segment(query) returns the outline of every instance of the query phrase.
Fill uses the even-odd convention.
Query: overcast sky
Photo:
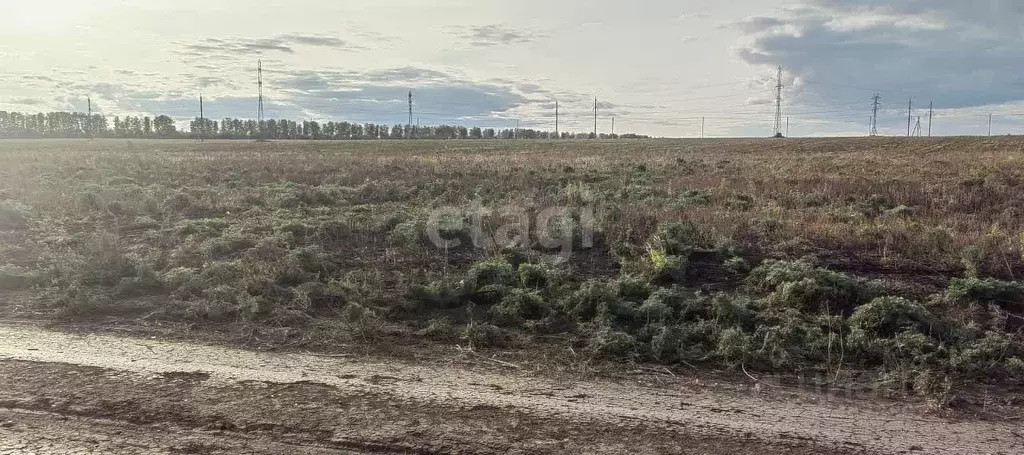
[[[198,115],[198,94],[204,93],[208,118],[256,116],[256,61],[263,58],[267,117],[397,124],[407,121],[407,91],[414,92],[414,117],[424,124],[450,123],[499,128],[515,125],[553,130],[555,99],[560,103],[562,130],[592,131],[594,97],[599,98],[599,130],[608,132],[614,115],[616,130],[663,136],[698,136],[703,115],[708,136],[769,136],[773,130],[775,67],[784,67],[784,110],[792,136],[867,134],[873,94],[882,96],[881,134],[906,134],[907,102],[912,96],[926,132],[928,102],[935,102],[934,134],[987,134],[989,112],[995,112],[994,134],[1024,133],[1024,3],[1020,0],[631,0],[420,0],[302,2],[241,0],[34,0],[3,3],[0,23],[0,111],[84,110],[89,95],[95,109],[107,115],[170,115],[181,120]]]

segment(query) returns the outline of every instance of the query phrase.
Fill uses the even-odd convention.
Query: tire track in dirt
[[[10,407],[47,394],[47,386],[63,393],[65,413],[90,415],[120,397],[139,393],[124,407],[166,412],[158,405],[190,401],[177,411],[183,421],[220,416],[232,422],[247,422],[246,413],[265,416],[264,428],[251,421],[232,430],[287,428],[291,434],[304,427],[343,447],[382,441],[378,448],[439,453],[459,453],[525,451],[531,453],[656,453],[674,447],[705,453],[913,453],[1016,453],[1024,443],[1012,422],[953,421],[921,416],[907,411],[820,400],[815,397],[782,400],[747,394],[691,390],[681,383],[674,387],[640,387],[630,382],[556,380],[520,374],[498,374],[441,365],[370,362],[294,354],[272,354],[193,344],[50,332],[35,327],[0,327],[0,376],[10,378],[5,397]],[[100,404],[90,394],[112,395]],[[290,415],[293,407],[304,410]],[[90,393],[75,392],[84,387]]]

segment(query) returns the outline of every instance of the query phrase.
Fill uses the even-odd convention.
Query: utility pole
[[[878,112],[880,105],[880,96],[877,92],[873,97],[873,105],[872,116],[870,121],[869,136],[878,136],[877,123],[877,118]]]
[[[91,101],[91,97],[87,97],[88,111],[86,122],[87,135],[92,139],[92,116]]]
[[[612,117],[611,120],[611,135],[613,135],[614,137],[615,131],[615,117]]]
[[[596,96],[595,98],[594,109],[594,140],[598,139],[597,127],[598,115],[598,100]]]
[[[556,98],[555,113],[555,139],[559,139],[560,138],[559,129],[559,103],[557,99]]]
[[[406,138],[411,140],[412,136],[412,122],[413,112],[412,114],[413,108],[412,93],[411,89],[408,93],[408,116],[407,131]]]
[[[783,138],[782,125],[782,90],[784,87],[782,83],[782,68],[780,65],[778,68],[776,91],[776,115],[775,120],[774,137]]]
[[[991,113],[989,114],[988,131],[988,136],[991,137],[992,135],[992,124],[993,114]]]
[[[933,101],[930,101],[929,107],[928,122],[928,137],[932,137],[932,130],[933,110],[933,105],[934,105]]]
[[[261,60],[258,60],[258,106],[257,125],[259,132],[258,140],[263,140],[264,124],[264,104],[263,89],[262,66]]]
[[[917,115],[916,120],[916,125],[913,130],[913,136],[920,137],[922,136],[922,132],[921,117]]]
[[[908,105],[908,109],[907,136],[910,137],[911,135],[912,109],[913,104],[913,99],[911,97]]]
[[[701,119],[701,131],[700,135],[701,139],[703,139],[705,134],[705,117],[702,116]]]
[[[199,142],[203,142],[204,138],[205,126],[205,121],[203,103],[203,96],[200,92],[200,108],[199,131]]]
[[[786,131],[785,133],[786,137],[789,137],[789,117],[786,117]]]
[[[516,123],[514,133],[514,139],[518,140],[519,138],[520,119],[516,119]]]

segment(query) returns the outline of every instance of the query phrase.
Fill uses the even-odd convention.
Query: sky
[[[404,124],[408,119],[408,91],[413,91],[414,122],[501,128],[516,126],[554,130],[556,99],[561,131],[592,131],[594,99],[598,100],[598,131],[630,132],[667,137],[700,136],[703,117],[705,136],[771,136],[774,126],[776,72],[783,67],[783,114],[790,136],[867,135],[875,93],[880,96],[879,134],[907,135],[908,102],[913,98],[912,127],[919,117],[925,135],[929,126],[929,103],[934,103],[931,128],[934,135],[985,135],[991,113],[993,134],[1024,134],[1024,2],[1017,0],[630,0],[430,0],[352,1],[176,0],[172,2],[122,0],[38,0],[3,3],[0,29],[0,110],[31,112],[86,110],[87,98],[102,115],[169,115],[183,123],[198,115],[199,93],[203,93],[207,118],[255,118],[257,105],[256,65],[263,60],[267,118]]]

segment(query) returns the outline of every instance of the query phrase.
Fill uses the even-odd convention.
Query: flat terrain
[[[481,365],[440,363],[437,359],[414,364],[296,354],[259,353],[199,345],[93,335],[67,335],[25,326],[0,326],[0,421],[7,421],[0,431],[0,452],[17,453],[184,453],[346,453],[351,450],[378,453],[797,453],[1014,453],[1024,442],[1017,421],[973,421],[920,415],[921,409],[899,403],[849,399],[804,391],[704,384],[671,376],[638,375],[626,378],[582,381],[524,375],[514,370],[494,370]]]
[[[1024,374],[1024,139],[990,138],[745,140],[210,142],[102,140],[0,141],[0,322],[0,452],[238,453],[627,453],[1011,453],[1021,445],[1019,424]]]

